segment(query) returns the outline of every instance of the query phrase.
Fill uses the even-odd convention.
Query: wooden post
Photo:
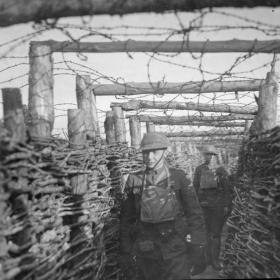
[[[30,63],[29,86],[29,109],[31,118],[30,122],[29,130],[31,137],[50,137],[53,126],[54,120],[54,113],[53,90],[54,81],[53,78],[53,68],[52,51],[50,46],[42,45],[30,44]]]
[[[140,147],[141,139],[141,124],[138,119],[137,116],[134,116],[130,118],[129,119],[130,134],[131,140],[131,146],[137,149]]]
[[[253,122],[252,120],[247,120],[245,121],[244,134],[248,134],[251,126]]]
[[[155,132],[155,125],[151,122],[147,121],[146,124],[146,129],[147,133],[150,132]]]
[[[85,147],[86,143],[86,130],[85,123],[84,118],[85,120],[85,114],[83,110],[77,109],[69,109],[68,112],[68,133],[70,144],[70,148],[77,149]],[[71,178],[71,185],[73,188],[73,193],[76,194],[82,194],[86,192],[88,188],[88,176],[87,174],[83,174],[81,175],[77,175]]]
[[[114,115],[113,111],[107,111],[106,113],[106,117],[104,122],[104,126],[106,137],[106,141],[108,145],[115,143],[115,136],[114,119]]]
[[[20,89],[16,88],[3,88],[2,91],[3,102],[4,120],[4,124],[9,133],[12,138],[10,143],[25,142],[26,138],[26,129],[24,121],[24,115],[22,107],[22,101],[21,96]]]
[[[78,108],[84,110],[85,114],[85,118],[86,134],[89,139],[91,139],[95,140],[98,133],[98,119],[96,106],[96,102],[95,98],[92,94],[92,92],[90,82],[90,76],[88,75],[82,75],[84,76],[77,75],[76,78],[76,92],[77,102]]]
[[[274,55],[274,59],[272,63],[272,68],[271,72],[267,73],[266,80],[262,86],[259,93],[258,104],[259,109],[255,121],[255,129],[257,133],[263,132],[267,130],[271,129],[276,126],[277,120],[277,99],[279,88],[278,84],[279,80],[279,76],[276,75],[274,67],[275,67],[275,62],[276,58]]]
[[[118,106],[111,107],[114,114],[114,118],[115,134],[115,140],[118,142],[126,142],[126,132],[124,120],[124,114],[122,108]]]

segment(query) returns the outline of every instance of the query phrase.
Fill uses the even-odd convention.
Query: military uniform
[[[187,233],[191,235],[191,240],[192,244],[203,245],[206,243],[206,235],[203,216],[195,191],[187,180],[183,171],[165,165],[158,170],[141,171],[130,175],[127,180],[125,191],[126,197],[122,205],[121,214],[121,232],[120,236],[121,252],[123,254],[135,255],[137,260],[137,265],[139,268],[141,280],[176,280],[189,279],[190,275],[190,253],[188,244],[186,240]],[[152,222],[147,219],[145,223],[145,208],[141,213],[141,207],[145,207],[142,202],[145,186],[156,186],[160,189],[165,190],[170,186],[175,195],[178,210],[175,219],[158,222]],[[159,216],[163,215],[164,211],[159,202],[158,208],[155,209],[155,216]]]
[[[199,201],[202,207],[205,219],[207,234],[208,235],[207,239],[208,257],[210,262],[217,260],[219,256],[220,250],[220,245],[222,229],[225,221],[225,213],[224,211],[225,207],[229,207],[231,199],[229,187],[228,175],[226,171],[222,166],[214,170],[214,172],[210,169],[206,163],[204,163],[196,168],[194,176],[193,185],[196,190]]]

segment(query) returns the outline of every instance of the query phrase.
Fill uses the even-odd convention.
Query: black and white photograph
[[[176,280],[199,279],[280,279],[280,12],[280,0],[21,0],[0,0],[0,280]]]

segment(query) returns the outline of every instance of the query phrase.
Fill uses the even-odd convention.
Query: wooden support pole
[[[279,78],[276,74],[273,67],[271,72],[267,73],[266,82],[261,88],[259,93],[258,104],[259,108],[258,113],[255,120],[255,131],[253,132],[259,133],[271,129],[276,126],[277,120],[277,98],[279,90],[278,81],[279,83]]]
[[[171,116],[163,116],[141,115],[137,115],[137,118],[138,116],[140,122],[152,122],[155,124],[159,124],[164,125],[162,124],[171,125],[188,125],[188,123],[195,122],[209,122],[210,125],[212,121],[213,122],[222,121],[245,120],[252,120],[254,119],[254,115],[236,114],[230,114],[232,115],[214,116],[192,116],[194,115],[188,116],[179,116],[175,117]],[[133,115],[126,115],[126,118],[128,118]]]
[[[207,143],[211,144],[220,143],[242,143],[242,141],[243,137],[241,136],[234,135],[228,136],[211,136],[207,135],[209,136],[201,136],[181,137],[168,137],[170,141],[178,141],[190,143]]]
[[[92,92],[90,84],[90,76],[88,75],[82,75],[84,76],[77,75],[76,78],[76,92],[77,102],[78,108],[84,110],[85,114],[85,119],[86,133],[88,138],[94,140],[96,140],[96,136],[98,131],[98,118],[97,113],[96,102],[95,98],[92,94]]]
[[[161,84],[160,82],[144,83],[138,83],[114,84],[110,84],[92,85],[93,89],[96,96],[125,95],[123,96],[146,94],[189,94],[202,93],[225,92],[230,92],[253,91],[258,91],[264,80],[250,80],[228,81],[219,81],[214,80],[214,81],[185,82],[183,83],[167,83]]]
[[[131,146],[137,149],[139,149],[141,141],[141,124],[136,116],[133,116],[130,118],[129,119],[130,135],[131,139]]]
[[[146,124],[146,129],[147,133],[150,132],[155,132],[155,125],[151,122],[147,121]]]
[[[250,107],[232,106],[225,104],[207,104],[190,102],[162,101],[135,100],[130,101],[125,103],[111,103],[112,106],[121,106],[124,111],[130,111],[144,109],[160,109],[164,110],[168,109],[173,110],[193,110],[197,111],[216,112],[232,113],[241,114],[256,114],[258,109],[257,107]]]
[[[244,133],[245,132],[235,131],[197,131],[195,132],[174,132],[166,133],[164,134],[168,137],[201,137],[206,136],[204,137],[218,136],[222,136],[239,135],[243,135]]]
[[[50,46],[53,52],[72,52],[95,53],[136,52],[153,52],[176,53],[188,52],[207,53],[218,53],[222,52],[224,53],[231,52],[270,53],[280,53],[280,40],[268,40],[264,41],[252,40],[238,40],[236,39],[224,41],[150,41],[136,41],[131,39],[126,41],[102,42],[89,42],[51,41],[53,40],[45,41],[32,42],[33,44]]]
[[[114,115],[113,111],[107,111],[106,113],[106,117],[104,122],[104,126],[106,137],[106,141],[108,145],[115,143],[115,132],[114,119]]]
[[[251,126],[253,122],[252,120],[247,120],[245,121],[244,134],[248,134]]]
[[[124,120],[124,114],[122,108],[118,106],[112,107],[112,109],[114,115],[114,120],[115,134],[115,138],[116,142],[126,142],[126,132]]]
[[[11,138],[11,143],[16,143],[20,142],[24,143],[26,139],[26,128],[24,120],[24,116],[21,96],[20,89],[16,88],[3,88],[2,91],[3,106],[4,116],[4,123],[5,127],[8,131]]]
[[[81,149],[85,147],[86,145],[86,133],[85,118],[85,114],[83,110],[79,109],[68,109],[68,132],[69,142],[70,148],[75,149]],[[87,174],[83,174],[81,175],[76,175],[71,178],[71,185],[73,189],[73,194],[83,194],[87,191],[88,187],[88,176]]]
[[[233,121],[215,121],[211,122],[203,121],[191,121],[193,122],[179,123],[180,126],[181,125],[189,126],[208,127],[223,127],[227,128],[234,127],[244,127],[246,122],[242,121],[237,122]],[[161,123],[157,123],[157,125],[166,125],[173,126],[178,125],[177,123],[169,123],[164,121]]]
[[[29,109],[31,118],[30,122],[29,130],[31,137],[50,137],[53,126],[54,120],[54,113],[53,90],[54,81],[53,78],[53,64],[51,47],[47,45],[41,45],[31,44],[29,57],[30,57],[29,89]]]
[[[33,21],[38,22],[49,19],[54,19],[66,17],[71,17],[105,15],[113,15],[122,16],[126,14],[145,13],[161,13],[173,11],[186,11],[190,12],[199,11],[203,9],[208,10],[219,7],[229,8],[227,7],[250,8],[263,6],[270,7],[275,7],[279,6],[279,0],[274,0],[267,1],[265,0],[252,1],[246,0],[230,0],[226,1],[220,0],[212,0],[208,1],[200,0],[195,1],[177,0],[161,0],[160,2],[157,0],[142,1],[128,0],[124,1],[120,0],[109,1],[91,0],[76,1],[70,0],[59,1],[55,0],[49,0],[47,6],[45,0],[30,0],[26,1],[14,0],[12,5],[3,0],[1,0],[0,3],[2,8],[0,12],[1,21],[0,22],[1,27],[15,24],[31,22]],[[42,12],[47,10],[48,8],[48,12]]]
[[[80,149],[85,147],[86,145],[86,134],[85,117],[85,113],[83,110],[79,109],[69,109],[67,110],[68,116],[68,135],[70,143],[70,148],[76,149]]]

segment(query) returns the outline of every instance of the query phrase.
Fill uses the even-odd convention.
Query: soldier
[[[221,269],[221,265],[219,261],[219,256],[220,250],[222,229],[229,210],[230,200],[229,184],[228,175],[226,171],[223,167],[213,166],[215,160],[214,156],[218,156],[214,146],[206,146],[203,151],[204,159],[205,159],[204,163],[196,168],[194,176],[193,185],[196,190],[201,207],[202,207],[206,224],[207,236],[207,251],[208,261],[214,269],[219,270]]]
[[[169,167],[165,160],[165,156],[169,143],[168,139],[162,134],[153,132],[145,134],[142,140],[141,145],[145,170],[130,174],[127,180],[125,191],[126,197],[122,204],[120,221],[121,229],[120,239],[121,247],[121,261],[122,267],[125,272],[131,271],[131,265],[135,259],[139,272],[139,279],[142,280],[181,280],[190,278],[191,263],[188,242],[189,240],[198,253],[206,242],[206,235],[202,211],[194,190],[189,184],[183,171]],[[128,275],[128,279],[133,279],[133,272]]]

